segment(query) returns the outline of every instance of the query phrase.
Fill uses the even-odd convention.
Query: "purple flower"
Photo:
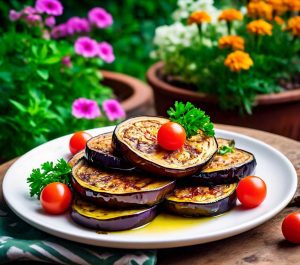
[[[98,54],[100,58],[104,60],[104,61],[108,63],[112,63],[115,59],[112,46],[108,43],[106,42],[102,42],[98,44]]]
[[[119,102],[117,100],[113,99],[108,99],[110,100],[105,100],[102,104],[103,109],[105,112],[109,120],[112,121],[125,117],[125,112],[123,108]]]
[[[30,25],[33,26],[37,25],[41,23],[42,19],[40,15],[32,14],[30,14],[25,17],[25,21]]]
[[[61,38],[67,36],[67,26],[64,22],[63,24],[58,25],[52,29],[51,34],[51,36],[55,39]]]
[[[66,24],[67,24],[67,30],[69,35],[72,35],[76,33],[86,33],[90,31],[90,26],[88,20],[84,18],[77,17],[73,17],[69,19]]]
[[[75,100],[72,105],[72,115],[77,118],[94,119],[97,117],[101,116],[101,113],[98,105],[96,101],[87,99],[85,98],[79,98]]]
[[[84,57],[96,57],[94,56],[98,55],[98,43],[94,40],[88,37],[79,37],[76,41],[74,46],[75,50],[76,53],[83,56]]]
[[[55,17],[54,16],[50,16],[46,18],[45,21],[46,26],[50,27],[50,28],[54,27],[54,26],[56,22]]]
[[[113,19],[110,13],[108,13],[105,9],[98,7],[94,7],[96,8],[91,9],[88,14],[88,18],[92,25],[94,25],[99,28],[104,28],[108,27],[113,24]]]
[[[64,58],[63,56],[61,63],[67,67],[70,68],[72,66],[71,57],[69,56],[65,56]]]
[[[37,10],[34,8],[30,6],[26,6],[21,12],[24,14],[29,15],[29,14],[33,14],[37,13]]]
[[[11,21],[15,21],[19,20],[22,15],[22,13],[18,12],[17,12],[14,10],[10,10],[9,13],[9,20]]]
[[[45,13],[49,15],[58,16],[62,14],[63,12],[63,7],[59,0],[37,0],[36,3],[35,7],[37,11],[41,13]]]

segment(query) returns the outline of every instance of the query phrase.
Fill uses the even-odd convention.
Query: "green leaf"
[[[43,80],[48,80],[49,76],[49,74],[48,70],[44,69],[39,69],[38,68],[37,73]]]
[[[46,59],[41,62],[41,64],[48,65],[57,63],[61,61],[61,58],[59,57],[50,57]]]
[[[20,103],[16,101],[9,99],[11,100],[9,100],[11,104],[15,106],[15,108],[24,113],[27,112],[27,108]]]
[[[171,107],[167,112],[171,121],[179,123],[184,128],[186,132],[187,138],[189,138],[197,134],[201,129],[205,135],[210,136],[214,136],[215,133],[213,124],[210,122],[210,118],[205,112],[200,109],[195,107],[192,103],[188,102],[185,104],[181,102],[176,101],[174,108]]]
[[[233,153],[235,149],[235,141],[233,140],[232,139],[229,143],[229,145],[223,145],[218,148],[218,154],[223,155],[227,154],[228,153]]]

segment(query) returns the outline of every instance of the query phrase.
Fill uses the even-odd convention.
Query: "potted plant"
[[[164,115],[167,109],[177,100],[191,101],[205,110],[211,117],[214,122],[252,127],[288,136],[300,140],[300,66],[299,62],[300,40],[300,17],[298,13],[300,9],[299,2],[286,0],[278,1],[250,1],[245,8],[219,10],[213,5],[213,1],[183,1],[178,1],[179,7],[174,13],[174,24],[157,28],[154,42],[156,49],[152,55],[161,61],[153,65],[147,72],[147,80],[154,90],[156,107],[158,114]]]
[[[121,119],[141,111],[151,102],[151,89],[140,81],[134,78],[122,74],[98,70],[106,63],[112,63],[115,59],[112,46],[105,41],[96,38],[106,28],[112,25],[114,18],[105,10],[97,6],[89,11],[86,18],[72,17],[67,21],[60,24],[56,23],[57,17],[63,13],[63,6],[59,0],[37,0],[34,6],[27,6],[19,11],[11,10],[9,15],[12,25],[8,31],[1,34],[0,39],[0,80],[1,102],[0,119],[1,133],[0,138],[2,153],[0,159],[4,160],[22,154],[29,149],[50,139],[75,131],[115,124]]]

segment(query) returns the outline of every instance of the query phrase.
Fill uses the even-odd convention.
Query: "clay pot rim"
[[[161,60],[150,67],[147,72],[147,79],[149,83],[155,89],[160,88],[160,92],[166,94],[175,93],[180,95],[184,98],[191,97],[195,100],[200,100],[204,102],[213,103],[217,102],[217,96],[208,95],[204,93],[191,91],[178,87],[172,85],[160,79],[157,74],[159,70],[163,68],[164,64]],[[291,102],[300,100],[300,88],[295,90],[280,92],[282,93],[264,94],[257,96],[254,105],[269,105],[281,103]]]
[[[132,95],[130,96],[126,99],[120,102],[126,112],[133,110],[137,108],[146,104],[152,96],[153,94],[152,89],[144,82],[128,75],[110,71],[102,70],[101,69],[102,76],[103,74],[103,79],[108,80],[115,80],[120,83],[124,83],[124,87],[130,87],[132,90]]]

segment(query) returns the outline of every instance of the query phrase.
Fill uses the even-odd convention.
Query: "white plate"
[[[149,248],[166,248],[191,245],[213,241],[232,236],[244,232],[261,224],[274,216],[284,208],[292,198],[296,190],[297,184],[297,176],[294,168],[290,161],[277,150],[262,142],[243,135],[217,129],[217,136],[236,140],[236,146],[254,153],[258,163],[255,174],[263,178],[267,185],[268,191],[266,199],[259,207],[248,210],[244,210],[238,206],[226,214],[212,218],[182,218],[169,215],[162,215],[158,217],[151,223],[141,228],[123,232],[113,232],[105,234],[98,233],[75,224],[70,218],[68,214],[57,216],[46,215],[42,211],[38,200],[29,196],[29,190],[26,180],[33,168],[39,167],[41,163],[50,160],[55,161],[61,157],[68,158],[68,144],[70,136],[65,136],[44,144],[28,152],[13,164],[6,174],[3,184],[4,197],[10,208],[22,219],[37,228],[59,237],[83,243],[100,246],[122,248],[134,248],[138,249]],[[109,127],[89,131],[94,135],[110,131],[114,128]]]

